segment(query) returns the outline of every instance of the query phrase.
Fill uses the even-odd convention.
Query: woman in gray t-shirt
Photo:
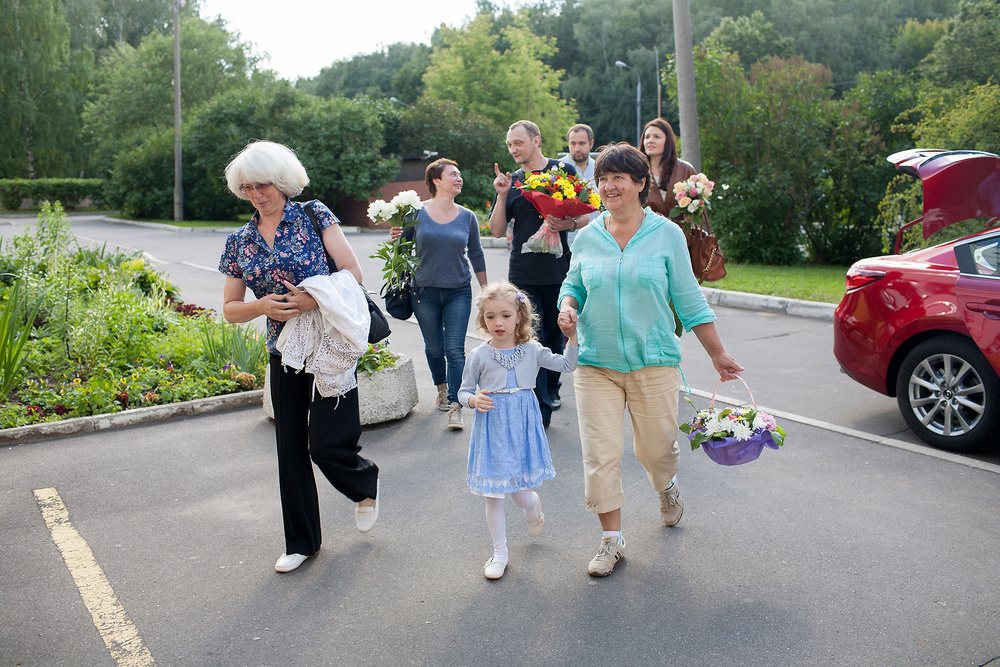
[[[462,408],[457,399],[465,363],[465,339],[471,311],[471,284],[470,262],[481,287],[487,284],[485,260],[480,240],[478,220],[470,210],[455,203],[454,198],[461,193],[463,182],[456,162],[443,158],[429,164],[425,172],[425,182],[432,196],[416,215],[417,224],[408,228],[392,227],[390,236],[394,241],[401,233],[409,240],[415,240],[416,252],[420,265],[414,276],[413,310],[420,326],[425,345],[425,354],[437,391],[437,408],[448,413],[448,428],[463,429]]]

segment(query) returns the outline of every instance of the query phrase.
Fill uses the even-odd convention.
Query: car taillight
[[[860,269],[850,268],[846,275],[846,290],[848,293],[861,288],[878,280],[886,276],[886,272],[877,270]]]

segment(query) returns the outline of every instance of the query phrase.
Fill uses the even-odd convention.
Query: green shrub
[[[93,203],[103,203],[104,179],[49,178],[47,179],[0,179],[0,203],[5,209],[15,210],[21,207],[22,200],[30,200],[35,206],[44,201],[60,201],[68,209],[74,209],[83,199],[89,199]]]

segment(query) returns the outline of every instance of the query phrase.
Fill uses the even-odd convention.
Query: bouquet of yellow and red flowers
[[[564,162],[546,171],[528,173],[523,183],[519,181],[515,184],[542,216],[564,217],[585,215],[599,209],[601,205],[600,198],[587,182],[574,175],[568,174],[564,169]],[[537,252],[554,254],[559,258],[562,254],[562,244],[558,234],[544,222],[540,228],[521,248],[522,253]]]

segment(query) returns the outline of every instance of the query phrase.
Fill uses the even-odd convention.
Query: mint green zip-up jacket
[[[681,360],[680,341],[674,333],[675,323],[668,302],[672,300],[685,329],[716,320],[692,271],[684,234],[677,225],[647,208],[645,217],[638,231],[622,251],[606,228],[607,212],[581,230],[573,243],[570,268],[560,290],[559,301],[568,296],[575,297],[578,303],[579,363],[628,372],[650,366],[678,366]]]

